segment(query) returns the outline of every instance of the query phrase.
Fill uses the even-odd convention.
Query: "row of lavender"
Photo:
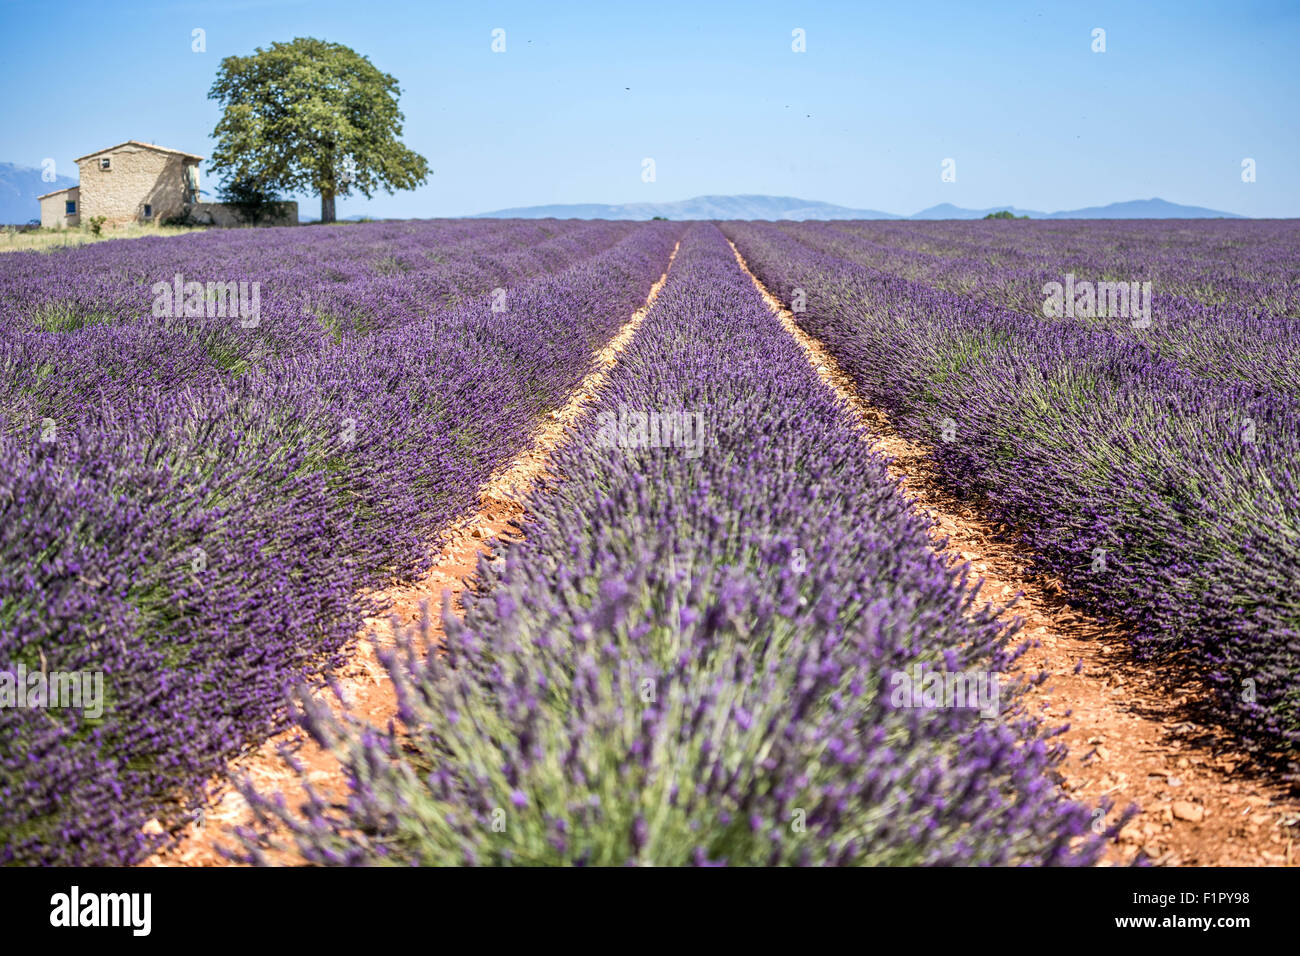
[[[1194,664],[1212,681],[1221,711],[1251,740],[1293,748],[1300,740],[1300,414],[1292,395],[1246,376],[1205,374],[1144,344],[1129,327],[1103,328],[1085,319],[1038,318],[881,271],[805,238],[805,232],[737,223],[725,229],[768,287],[788,302],[799,288],[799,323],[828,346],[868,397],[890,412],[900,432],[929,444],[942,471],[959,491],[983,495],[997,514],[1017,525],[1044,567],[1060,575],[1089,607],[1133,623],[1143,649]],[[1268,359],[1278,367],[1295,357],[1282,354]],[[1158,320],[1177,324],[1178,313]]]
[[[1110,221],[1101,227],[1093,221],[1036,221],[1013,222],[945,221],[921,224],[890,222],[842,222],[830,224],[844,235],[860,239],[877,254],[907,270],[907,277],[955,291],[998,290],[1008,304],[1033,312],[1041,283],[1033,279],[1071,270],[1080,276],[1133,276],[1151,280],[1158,289],[1208,305],[1223,304],[1274,315],[1297,315],[1300,310],[1300,284],[1295,257],[1296,225],[1290,221]]]
[[[1053,322],[1065,308],[1066,289],[1076,290],[1076,298],[1092,295],[1090,324],[1123,334],[1151,353],[1217,381],[1238,381],[1294,400],[1300,397],[1300,231],[1293,222],[1201,222],[1192,227],[1166,223],[1110,223],[1103,229],[1089,223],[939,223],[926,225],[885,223],[783,223],[779,228],[810,248],[894,276],[1026,315],[1039,322]],[[1140,300],[1127,296],[1127,304],[1097,293],[1103,282],[1138,286]],[[1071,317],[1086,317],[1069,302]],[[1062,291],[1058,310],[1052,283]]]
[[[136,346],[125,329],[139,329],[152,344],[160,328],[171,333],[167,345],[194,345],[182,366],[195,380],[257,364],[267,357],[318,349],[326,338],[343,339],[427,320],[432,322],[466,296],[508,287],[526,277],[559,271],[624,239],[635,226],[625,223],[500,222],[469,225],[452,221],[420,224],[385,223],[320,230],[273,230],[274,241],[251,242],[239,231],[224,235],[210,233],[135,242],[129,257],[114,243],[91,245],[55,256],[34,254],[6,259],[4,273],[7,299],[0,303],[0,327],[11,330],[66,332],[89,326],[109,326],[119,335],[112,345],[131,350]],[[240,296],[217,296],[220,285],[243,283]],[[112,348],[94,357],[97,364],[112,360]]]
[[[113,243],[60,253],[6,256],[0,263],[0,672],[102,675],[102,715],[82,707],[0,708],[0,861],[131,862],[158,844],[141,826],[153,816],[170,829],[199,802],[202,783],[238,748],[267,736],[283,719],[284,687],[322,671],[372,610],[360,596],[375,584],[420,570],[447,524],[473,507],[478,484],[522,448],[537,421],[579,383],[595,351],[639,305],[665,266],[680,228],[666,224],[429,223],[247,232]],[[262,283],[256,322],[237,314],[156,316],[154,283],[169,283],[174,271],[193,281],[237,279]],[[367,317],[341,335],[303,291],[348,315]],[[382,261],[425,263],[394,283],[376,267]]]
[[[885,470],[740,269],[716,226],[701,224],[688,233],[658,301],[620,361],[594,409],[556,460],[560,480],[536,491],[521,539],[504,545],[500,561],[481,564],[482,588],[461,624],[447,611],[445,655],[389,659],[409,737],[347,730],[327,710],[312,706],[303,723],[338,753],[355,780],[346,812],[317,800],[302,824],[263,795],[245,792],[270,815],[292,827],[307,858],[323,863],[510,864],[1085,864],[1097,858],[1104,835],[1099,812],[1065,800],[1050,780],[1060,753],[1018,704],[1020,688],[998,683],[1015,654],[1009,632],[966,588],[965,571],[946,569],[929,546],[924,519],[908,509]],[[261,859],[256,837],[245,835],[251,859]]]

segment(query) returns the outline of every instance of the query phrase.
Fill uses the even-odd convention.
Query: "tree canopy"
[[[343,45],[310,38],[300,38],[243,56],[224,57],[208,97],[222,104],[224,112],[213,133],[218,142],[211,160],[212,169],[224,178],[223,197],[239,202],[269,200],[284,192],[311,191],[321,195],[321,221],[335,221],[335,197],[357,192],[369,199],[375,190],[411,189],[426,182],[429,172],[426,160],[400,143],[403,118],[397,102],[400,91],[396,78],[377,69],[368,58]]]

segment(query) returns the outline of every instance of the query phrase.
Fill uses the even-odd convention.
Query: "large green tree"
[[[282,192],[314,191],[320,194],[322,222],[334,222],[336,197],[358,192],[369,199],[378,187],[390,192],[422,185],[429,175],[427,161],[400,143],[403,117],[396,102],[400,93],[396,78],[377,69],[369,59],[342,45],[309,38],[300,38],[243,56],[223,58],[209,97],[220,102],[225,110],[213,134],[218,141],[211,160],[212,169],[225,180],[225,197],[240,202],[272,198]]]

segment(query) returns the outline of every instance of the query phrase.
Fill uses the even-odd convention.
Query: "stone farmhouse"
[[[39,196],[42,228],[69,228],[96,217],[103,217],[106,224],[182,221],[200,225],[237,226],[251,223],[248,212],[229,204],[200,202],[199,167],[202,156],[138,141],[129,141],[77,158],[80,184]],[[264,211],[258,220],[262,224],[297,225],[297,202],[281,202]]]

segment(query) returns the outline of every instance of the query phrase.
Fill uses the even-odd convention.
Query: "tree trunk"
[[[321,223],[331,223],[335,222],[335,196],[332,190],[322,190],[321,195]]]

